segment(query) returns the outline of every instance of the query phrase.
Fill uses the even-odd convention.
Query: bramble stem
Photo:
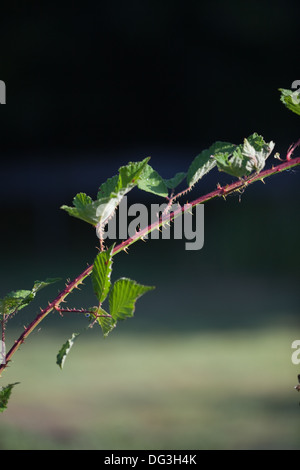
[[[268,177],[282,172],[300,165],[300,157],[292,159],[288,159],[279,165],[263,171],[258,174],[254,174],[222,187],[218,185],[217,189],[196,199],[188,204],[188,207],[192,208],[198,205],[209,201],[217,197],[225,197],[230,194],[245,188],[252,183],[263,180]],[[12,357],[21,345],[27,338],[30,334],[39,324],[52,310],[56,310],[60,312],[67,311],[67,309],[61,309],[60,305],[70,293],[82,283],[84,279],[90,275],[94,265],[88,267],[71,282],[67,284],[64,290],[44,309],[40,313],[30,324],[19,337],[6,355],[6,364],[0,365],[0,375],[10,362]],[[186,208],[180,207],[167,216],[165,215],[152,224],[136,233],[134,236],[127,239],[115,247],[113,251],[113,256],[124,250],[156,229],[158,229],[167,221],[173,220],[181,214]],[[178,197],[188,192],[185,190],[171,198],[174,200]]]
[[[113,317],[109,314],[99,314],[94,311],[82,308],[81,309],[71,308],[64,308],[55,307],[55,310],[59,312],[60,314],[65,313],[70,313],[89,314],[95,316],[96,320],[98,318],[104,317],[105,318],[111,318]]]
[[[268,169],[263,171],[258,174],[251,175],[246,178],[237,180],[237,181],[224,187],[218,186],[216,190],[204,195],[189,203],[188,207],[192,208],[199,204],[204,203],[221,196],[225,198],[228,195],[245,188],[252,183],[259,181],[263,182],[265,178],[300,165],[300,157],[298,157]],[[113,255],[114,255],[127,248],[138,240],[143,238],[154,230],[159,228],[166,222],[172,221],[182,213],[186,209],[183,207],[179,207],[178,209],[172,212],[170,216],[163,216],[158,220],[144,229],[137,232],[134,236],[129,238],[114,248]],[[186,192],[186,190],[178,194],[180,195]],[[177,197],[176,195],[173,199]]]

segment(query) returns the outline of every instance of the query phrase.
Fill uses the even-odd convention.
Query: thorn
[[[125,247],[124,246],[123,251],[125,251],[127,255],[128,253],[128,249],[129,248]]]
[[[264,178],[261,178],[260,180],[264,185],[265,183]]]
[[[146,241],[143,236],[140,238],[143,242],[147,243],[146,242]]]

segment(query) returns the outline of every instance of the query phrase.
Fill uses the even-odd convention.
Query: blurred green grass
[[[131,248],[128,255],[121,253],[114,262],[113,280],[125,275],[147,285],[155,285],[157,289],[138,301],[135,318],[122,323],[105,341],[99,331],[92,331],[78,338],[62,372],[55,363],[56,354],[71,333],[83,327],[85,323],[77,317],[50,315],[14,357],[14,364],[3,374],[1,385],[18,381],[22,382],[13,391],[8,410],[0,416],[0,449],[290,449],[300,449],[299,429],[300,395],[293,389],[300,369],[291,363],[291,342],[299,338],[299,256],[298,243],[300,223],[296,193],[287,201],[280,192],[270,195],[271,185],[262,185],[254,189],[250,188],[240,204],[235,198],[210,203],[205,210],[205,246],[198,252],[185,251],[183,240],[142,241]],[[2,267],[1,296],[14,289],[30,289],[34,280],[50,277],[74,278],[95,257],[95,233],[71,219],[62,244],[50,238],[60,225],[53,225],[46,242],[38,231],[39,241],[34,238],[33,225],[27,224],[21,236],[15,225],[7,230],[0,246]],[[8,345],[14,340],[42,307],[64,287],[64,281],[44,290],[29,308],[14,317],[7,327]],[[83,290],[72,294],[67,304],[71,307],[88,307],[96,303],[89,279]],[[258,188],[264,199],[263,205],[253,198]]]
[[[251,449],[300,449],[299,434],[299,398],[293,387],[296,383],[297,367],[291,363],[291,343],[295,338],[295,329],[282,328],[209,332],[172,333],[163,335],[130,334],[116,331],[106,340],[102,339],[98,330],[90,331],[78,338],[62,372],[55,363],[56,353],[66,338],[51,328],[33,335],[18,354],[16,362],[3,375],[1,382],[5,384],[16,381],[22,382],[13,391],[8,410],[0,416],[0,449]]]

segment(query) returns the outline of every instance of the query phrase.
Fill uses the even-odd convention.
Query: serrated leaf
[[[22,290],[14,291],[8,294],[2,299],[0,299],[0,316],[4,315],[9,316],[13,315],[23,308],[27,306],[35,297],[38,291],[47,286],[61,280],[60,278],[53,278],[51,279],[47,279],[44,281],[35,281],[32,290]]]
[[[15,291],[8,294],[2,299],[0,301],[0,315],[3,316],[11,315],[15,313],[19,310],[23,308],[34,299],[33,298],[30,290],[26,290],[18,290],[20,291]]]
[[[0,387],[0,412],[6,411],[4,410],[8,408],[7,407],[8,401],[11,395],[12,390],[15,385],[19,384],[19,382],[15,382],[17,383],[10,384],[4,387]]]
[[[105,251],[99,253],[96,258],[94,262],[93,269],[91,274],[94,291],[98,299],[100,304],[104,301],[108,294],[111,284],[112,260],[112,252],[115,245],[114,243],[110,248]]]
[[[187,182],[190,187],[197,183],[199,180],[216,166],[216,161],[213,157],[214,155],[219,154],[232,153],[235,147],[232,143],[222,142],[217,141],[211,146],[207,149],[202,151],[193,161],[190,166],[187,173]]]
[[[145,166],[149,160],[149,158],[147,158],[139,162],[130,162],[119,169],[119,174],[109,179],[100,186],[96,200],[94,201],[84,193],[77,194],[73,200],[73,208],[65,205],[61,206],[61,209],[65,210],[69,215],[80,219],[96,227],[98,236],[101,236],[101,230],[112,216],[125,194],[127,194],[133,187],[137,185],[140,176]]]
[[[281,89],[280,87],[279,91],[281,92],[281,96],[280,99],[288,109],[297,114],[300,115],[300,95],[299,90],[295,90]]]
[[[39,291],[44,288],[61,280],[61,278],[48,278],[44,281],[40,281],[38,280],[34,282],[34,285],[32,289],[32,293],[36,294]]]
[[[161,176],[151,166],[147,164],[143,170],[138,181],[138,185],[139,189],[164,197],[168,196],[168,189],[165,182]]]
[[[126,193],[135,186],[136,186],[143,171],[145,167],[150,159],[150,157],[148,157],[143,160],[139,162],[130,162],[124,166],[119,169],[119,181],[118,192],[126,190]]]
[[[176,173],[174,177],[169,179],[165,179],[164,181],[166,185],[169,189],[175,189],[184,179],[187,175],[187,174],[183,172],[178,172],[180,173]]]
[[[134,313],[136,300],[144,294],[155,288],[152,286],[146,286],[139,284],[132,280],[127,278],[122,278],[115,282],[109,296],[110,313],[114,320],[123,320],[129,317],[132,317]]]
[[[98,194],[110,194],[108,198],[100,199],[101,205],[100,203],[97,209],[97,214],[98,220],[96,228],[98,237],[102,237],[101,231],[110,218],[114,215],[116,209],[125,195],[138,184],[139,179],[150,157],[149,157],[139,162],[130,162],[126,165],[120,168],[118,179],[114,177],[106,181],[100,188]]]
[[[260,172],[264,168],[266,160],[274,149],[275,143],[272,141],[268,143],[265,142],[262,136],[255,133],[244,140],[243,153],[249,160],[246,164],[246,169],[250,172],[255,171]]]
[[[67,340],[63,345],[57,355],[56,362],[57,365],[62,369],[63,369],[67,356],[69,353],[71,349],[74,344],[75,339],[79,336],[80,333],[73,333],[70,339]]]
[[[97,198],[98,199],[107,198],[105,197],[110,197],[112,193],[116,193],[118,189],[119,179],[119,175],[116,175],[112,177],[107,179],[104,183],[102,183],[98,191]]]
[[[107,337],[110,332],[116,327],[116,322],[104,309],[100,308],[99,308],[97,312],[100,315],[105,315],[97,318],[98,323],[101,327],[104,337]]]
[[[231,156],[228,152],[216,154],[214,157],[217,163],[219,170],[236,177],[243,177],[249,175],[254,171],[259,172],[264,168],[266,160],[271,153],[274,147],[274,142],[265,143],[263,137],[255,133],[244,139],[244,143],[236,147]]]
[[[92,199],[84,193],[79,193],[74,197],[73,202],[74,207],[70,207],[65,205],[61,206],[61,209],[65,210],[70,215],[74,217],[82,220],[94,226],[98,223],[99,219],[97,215],[97,210],[100,204],[103,204],[108,201],[108,197],[99,203],[99,201],[92,201]]]

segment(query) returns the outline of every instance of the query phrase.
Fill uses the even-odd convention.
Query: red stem
[[[66,285],[66,288],[44,309],[40,313],[30,324],[19,337],[6,355],[6,364],[0,365],[0,375],[6,367],[14,354],[29,335],[46,316],[53,310],[63,311],[59,306],[71,292],[81,284],[85,278],[91,274],[94,265],[91,265],[80,274],[73,281]],[[251,175],[245,179],[241,179],[224,187],[219,186],[216,190],[198,198],[188,204],[191,208],[201,203],[203,203],[220,196],[224,197],[229,194],[244,188],[253,183],[275,174],[294,167],[300,165],[300,157],[288,160],[283,163],[269,169],[263,171],[258,174]],[[156,229],[160,228],[164,222],[169,221],[169,216],[161,218],[157,221],[144,229],[138,232],[132,237],[124,241],[115,247],[113,251],[114,255],[127,248],[134,243]],[[185,207],[180,207],[170,215],[171,220],[175,219],[178,215],[184,211]]]

